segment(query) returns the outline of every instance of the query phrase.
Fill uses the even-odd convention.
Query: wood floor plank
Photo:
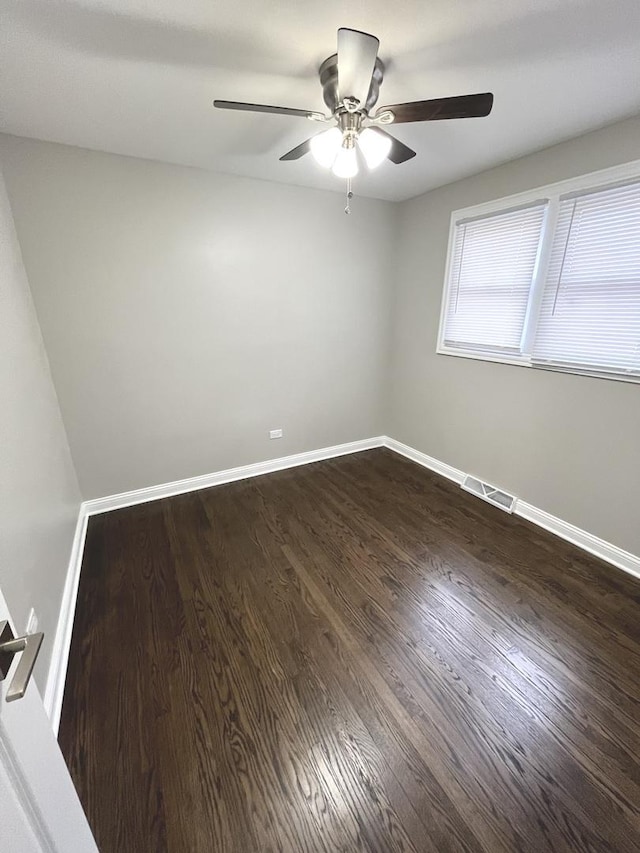
[[[640,584],[523,520],[501,513],[441,478],[385,450],[374,450],[93,517],[89,523],[59,740],[102,853],[263,853],[356,853],[571,853],[579,851],[630,853],[640,848]]]

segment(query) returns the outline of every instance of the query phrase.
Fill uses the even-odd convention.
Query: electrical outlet
[[[283,430],[281,429],[274,429],[269,431],[269,438],[271,439],[275,439],[282,438],[283,436]]]
[[[26,634],[32,634],[36,632],[38,627],[38,618],[33,607],[31,609],[28,617],[26,629]]]

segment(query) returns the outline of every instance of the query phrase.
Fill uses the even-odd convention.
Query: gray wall
[[[83,495],[88,499],[379,434],[382,429],[383,374],[389,329],[389,276],[394,204],[356,198],[350,218],[343,214],[344,200],[336,194],[290,187],[5,136],[0,142],[7,185],[29,277]],[[283,440],[268,440],[269,428],[283,427]]]
[[[636,554],[640,554],[640,385],[576,376],[435,354],[444,276],[450,214],[453,210],[617,164],[640,158],[640,119],[632,119],[553,147],[473,177],[439,189],[400,205],[393,329],[393,348],[387,428],[389,435],[447,463],[515,493],[528,502]]]
[[[20,252],[3,180],[0,174],[0,408],[0,585],[18,630],[25,630],[30,607],[35,609],[46,638],[34,672],[40,691],[44,690],[80,500],[79,491]]]
[[[7,186],[65,422],[85,498],[91,498],[385,432],[429,454],[508,489],[529,502],[633,552],[640,553],[640,392],[638,385],[435,355],[450,211],[639,157],[640,120],[633,119],[554,147],[399,205],[356,198],[352,217],[344,217],[340,196],[9,137],[0,137]],[[269,442],[267,431],[283,426],[286,438]]]

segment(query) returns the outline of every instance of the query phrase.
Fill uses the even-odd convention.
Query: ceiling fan
[[[319,73],[325,103],[330,111],[329,115],[316,111],[222,100],[213,100],[216,108],[297,116],[321,123],[333,123],[333,127],[313,136],[280,157],[281,161],[297,160],[310,151],[319,164],[332,170],[336,176],[350,180],[358,173],[358,151],[362,154],[368,169],[376,168],[387,158],[397,165],[415,157],[417,153],[384,130],[384,126],[394,124],[487,116],[492,111],[493,93],[482,93],[427,100],[386,106],[371,113],[377,102],[385,68],[378,56],[379,40],[370,34],[347,28],[339,28],[337,35],[337,53],[327,58],[320,66]]]

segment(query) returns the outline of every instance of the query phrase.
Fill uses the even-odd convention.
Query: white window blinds
[[[519,354],[531,286],[539,248],[546,201],[539,201],[532,204],[485,217],[459,221],[455,229],[449,280],[448,297],[445,307],[443,341],[447,347]]]
[[[532,355],[532,361],[600,372],[614,372],[640,376],[640,182],[560,198],[558,217]]]

